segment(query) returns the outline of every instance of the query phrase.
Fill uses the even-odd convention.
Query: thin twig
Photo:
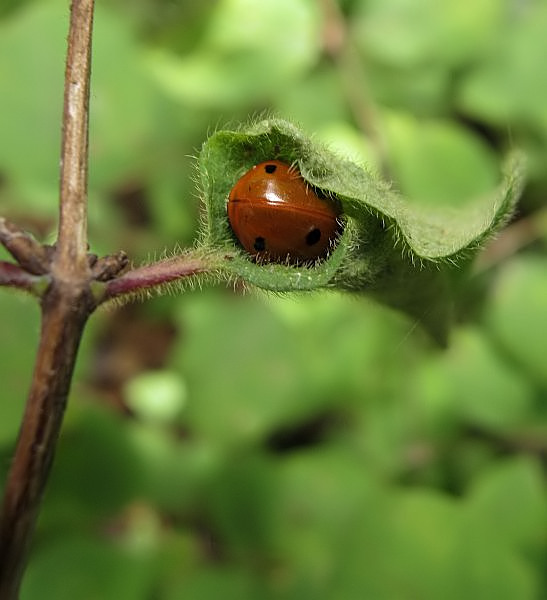
[[[4,261],[0,261],[0,286],[12,287],[18,289],[30,292],[34,292],[37,287],[46,287],[49,279],[48,275],[40,276],[36,276],[31,274],[26,270],[12,263]]]
[[[506,261],[522,249],[540,239],[547,237],[547,209],[543,208],[523,218],[516,221],[504,229],[485,249],[478,257],[474,264],[473,270],[474,274],[480,274]]]
[[[59,235],[56,250],[51,257],[51,284],[42,297],[42,322],[40,342],[30,390],[13,460],[6,484],[0,519],[0,599],[5,600],[17,600],[22,577],[43,493],[49,473],[63,417],[77,352],[84,326],[95,305],[90,289],[91,272],[88,264],[86,233],[86,205],[88,118],[91,34],[94,0],[72,0],[65,83],[65,102],[63,120],[63,137]]]
[[[30,235],[22,230],[17,226],[1,216],[0,219],[0,242],[11,254],[21,267],[31,274],[40,275],[49,272],[51,253],[51,247],[47,246],[43,246]]]
[[[144,291],[149,288],[166,284],[180,279],[187,278],[203,273],[209,273],[215,271],[215,261],[213,257],[194,256],[186,254],[136,268],[108,282],[105,287],[103,300],[107,300]]]
[[[381,126],[381,119],[368,82],[364,63],[352,38],[343,14],[337,2],[333,0],[322,0],[321,5],[324,16],[324,43],[325,49],[335,63],[341,80],[343,92],[349,109],[357,126],[373,147],[377,159],[380,172],[388,179],[392,179],[387,141]]]

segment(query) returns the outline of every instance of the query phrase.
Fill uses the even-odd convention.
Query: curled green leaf
[[[510,217],[520,194],[523,178],[522,158],[516,154],[509,158],[505,167],[503,180],[498,189],[464,208],[425,207],[409,202],[378,177],[364,168],[336,155],[311,139],[289,122],[277,119],[267,119],[238,130],[216,132],[204,144],[199,159],[200,174],[206,210],[201,242],[205,247],[224,252],[227,258],[224,267],[229,274],[261,288],[276,291],[300,291],[328,287],[368,293],[384,303],[398,308],[423,321],[438,339],[444,338],[451,311],[451,285],[457,266],[463,265]],[[296,164],[305,181],[324,194],[337,198],[343,208],[344,230],[329,258],[312,265],[290,265],[255,262],[239,245],[228,223],[226,205],[230,191],[238,179],[256,164],[273,159]]]

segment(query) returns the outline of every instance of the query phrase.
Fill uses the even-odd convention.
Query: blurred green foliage
[[[101,0],[97,6],[91,106],[90,242],[97,254],[124,248],[137,262],[193,241],[200,216],[192,159],[211,130],[268,109],[300,123],[305,130],[355,160],[389,170],[402,194],[426,204],[468,202],[496,186],[498,164],[509,147],[521,146],[529,153],[529,183],[516,221],[478,261],[475,280],[459,290],[462,313],[447,350],[437,350],[416,323],[359,297],[322,293],[288,297],[245,295],[226,289],[199,290],[93,316],[84,340],[65,424],[22,592],[23,600],[247,599],[374,600],[454,599],[539,600],[547,595],[547,498],[545,464],[547,453],[547,168],[547,35],[547,7],[543,1],[473,0],[290,0]],[[10,0],[0,5],[0,212],[50,241],[55,230],[63,68],[68,12],[66,0]],[[38,311],[29,299],[0,293],[0,471],[7,471],[28,384],[38,335]]]

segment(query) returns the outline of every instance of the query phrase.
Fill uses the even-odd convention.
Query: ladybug
[[[256,165],[238,180],[229,195],[227,209],[229,222],[235,235],[245,250],[258,260],[294,263],[305,263],[325,258],[338,237],[341,227],[339,220],[340,210],[337,204],[329,199],[320,197],[304,180],[296,168],[277,160],[270,160]]]

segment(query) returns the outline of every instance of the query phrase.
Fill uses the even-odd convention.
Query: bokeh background
[[[477,260],[472,281],[460,290],[460,312],[448,349],[438,349],[417,323],[361,297],[332,293],[284,297],[215,286],[99,312],[91,319],[81,351],[67,415],[22,592],[23,600],[302,600],[537,600],[547,597],[547,2],[536,0],[100,0],[96,12],[91,106],[90,249],[100,255],[124,248],[136,264],[193,243],[199,221],[199,198],[193,158],[209,132],[265,112],[291,119],[335,149],[386,174],[411,202],[464,203],[494,189],[504,153],[516,146],[528,152],[529,181],[515,220]],[[48,242],[55,240],[62,90],[68,0],[2,0],[0,7],[0,211]],[[0,482],[7,472],[32,368],[38,333],[38,311],[33,300],[4,291],[0,292]]]

